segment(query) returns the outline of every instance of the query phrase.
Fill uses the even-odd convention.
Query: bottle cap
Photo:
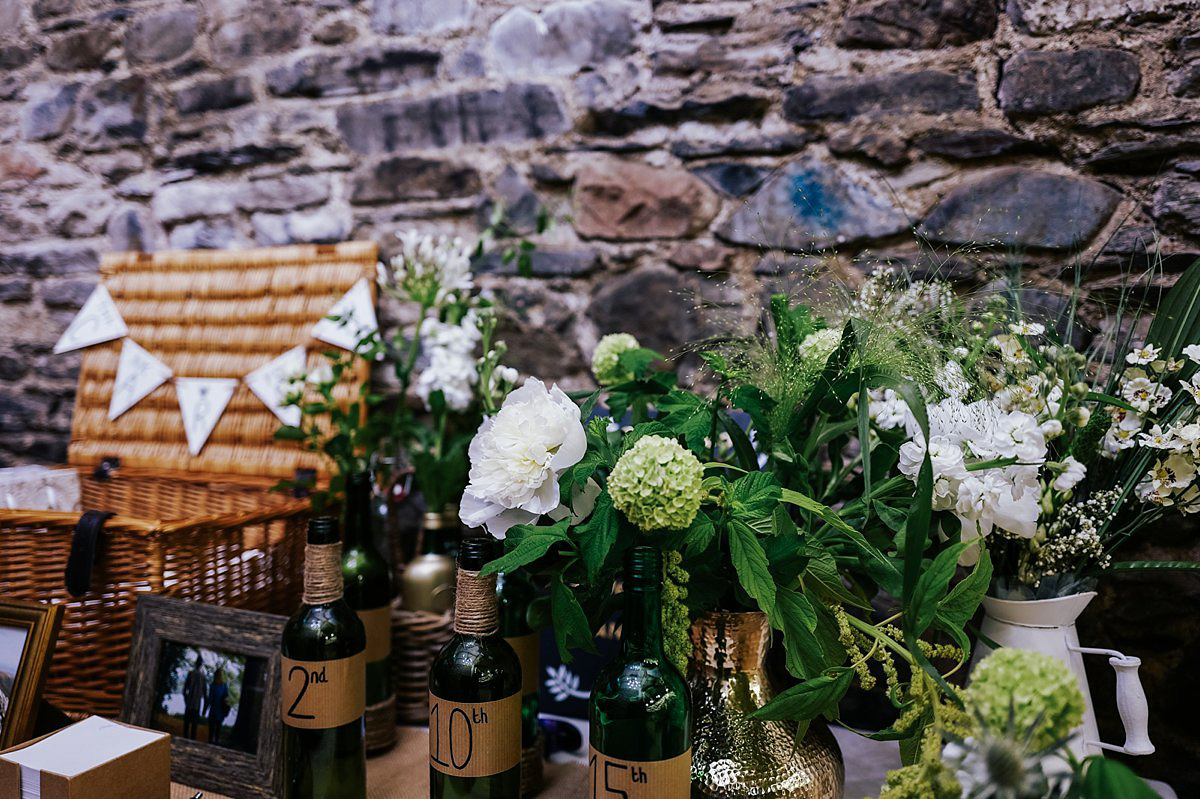
[[[479,536],[464,539],[459,545],[458,564],[459,568],[468,571],[480,571],[484,565],[497,557],[499,553],[498,541],[490,536]]]
[[[308,524],[307,543],[315,545],[323,545],[340,543],[340,535],[337,519],[331,516],[318,516],[310,519]]]
[[[651,546],[638,545],[627,550],[625,558],[625,584],[629,587],[660,587],[662,580],[662,556],[659,550]]]

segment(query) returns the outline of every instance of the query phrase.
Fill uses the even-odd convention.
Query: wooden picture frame
[[[0,651],[0,665],[4,663],[0,683],[0,750],[25,742],[33,736],[41,693],[61,625],[63,606],[0,597],[0,635],[11,632],[16,634],[5,635],[8,652]],[[12,650],[19,642],[20,648],[12,659]],[[9,674],[10,663],[15,663],[15,673]]]
[[[171,732],[172,780],[187,786],[246,799],[279,799],[283,796],[281,751],[283,730],[280,714],[280,648],[286,617],[144,594],[138,600],[130,662],[126,680],[122,721],[138,726]],[[189,691],[187,678],[175,689],[181,669],[192,657],[194,669],[202,674],[204,693],[225,682],[215,676],[227,669],[238,675],[231,679],[226,692],[232,697],[235,680],[240,698],[237,713],[204,717],[184,709],[183,731],[174,729],[178,721],[168,706],[178,709]],[[211,743],[214,726],[220,736],[228,715],[237,719],[226,743]],[[205,705],[209,714],[217,704],[209,693]],[[212,658],[227,659],[213,670]],[[207,742],[197,724],[206,725]],[[187,735],[190,722],[195,739]],[[243,745],[253,739],[253,750]],[[233,667],[240,658],[240,673]],[[207,677],[205,666],[215,673]]]

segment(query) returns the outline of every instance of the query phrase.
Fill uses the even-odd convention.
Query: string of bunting
[[[168,380],[173,381],[180,408],[190,455],[200,453],[240,383],[244,383],[284,424],[294,426],[300,424],[300,408],[283,405],[292,381],[305,374],[307,359],[305,345],[299,344],[245,375],[234,377],[191,377],[175,375],[170,367],[129,337],[129,330],[107,288],[99,283],[52,350],[58,354],[123,338],[108,414],[109,421],[115,420]],[[368,282],[365,277],[358,280],[311,329],[312,338],[352,351],[363,337],[379,329]]]

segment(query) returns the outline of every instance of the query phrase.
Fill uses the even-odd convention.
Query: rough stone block
[[[429,34],[462,27],[469,22],[475,6],[474,0],[373,0],[371,10],[371,27],[378,32],[392,34]]]
[[[1113,142],[1102,147],[1083,161],[1085,165],[1099,171],[1132,174],[1157,174],[1163,171],[1174,156],[1200,152],[1200,135],[1167,135],[1142,139]]]
[[[172,229],[169,238],[169,244],[172,249],[225,249],[242,242],[231,220],[223,219],[205,219],[179,225]]]
[[[783,155],[799,151],[816,137],[812,134],[804,132],[769,135],[740,136],[736,135],[723,135],[702,140],[684,139],[672,142],[671,147],[672,154],[682,159],[693,159],[726,156],[751,155]]]
[[[652,266],[641,268],[610,280],[596,293],[587,312],[595,323],[599,333],[626,332],[633,334],[643,346],[668,354],[694,338],[698,328],[696,316],[684,298],[693,294],[696,288],[694,280],[673,269],[663,266]]]
[[[1007,168],[996,170],[953,190],[934,206],[919,227],[919,233],[933,241],[956,243],[973,243],[1056,249],[1069,249],[1089,240],[1108,221],[1120,200],[1120,194],[1102,183],[1086,178],[1049,173],[1027,168]]]
[[[26,4],[25,0],[0,0],[0,30],[11,31],[15,31],[20,30]]]
[[[276,178],[266,178],[252,181],[240,187],[236,193],[236,203],[240,209],[252,211],[281,211],[324,203],[330,197],[330,181],[328,175],[288,175]]]
[[[1155,220],[1163,225],[1192,234],[1200,228],[1200,181],[1193,177],[1168,177],[1161,182],[1154,194],[1152,202],[1152,213]]]
[[[0,253],[0,275],[22,275],[35,278],[95,273],[99,266],[98,254],[91,246],[63,241],[41,241],[30,244],[6,249]]]
[[[1173,94],[1180,97],[1195,98],[1200,97],[1200,63],[1193,63],[1183,68],[1169,73],[1168,82]]]
[[[324,54],[305,56],[288,65],[271,70],[265,76],[270,93],[280,96],[298,96],[321,97],[381,92],[431,81],[436,75],[441,56],[437,51],[373,47],[347,54]]]
[[[738,197],[746,195],[756,190],[771,172],[767,169],[739,162],[718,162],[705,165],[691,171],[713,187],[730,196]]]
[[[629,240],[683,237],[705,228],[720,208],[719,200],[707,185],[686,171],[670,168],[657,168],[635,163],[612,160],[598,160],[584,165],[577,174],[574,192],[573,208],[575,227],[578,234],[585,237],[618,240]]]
[[[0,380],[10,381],[14,381],[19,379],[29,372],[29,365],[25,359],[5,354],[0,356]]]
[[[566,0],[550,4],[539,15],[519,6],[512,8],[493,25],[489,35],[489,51],[492,62],[498,71],[506,75],[570,74],[586,66],[594,66],[629,53],[633,45],[634,27],[632,17],[633,5],[623,0]]]
[[[137,15],[128,28],[125,40],[126,57],[133,63],[153,63],[169,61],[182,55],[191,49],[198,31],[199,20],[196,10],[186,7],[179,7],[157,12]]]
[[[175,109],[182,115],[234,108],[250,102],[254,99],[252,84],[248,76],[234,76],[199,82],[176,92],[174,98]]]
[[[624,135],[645,127],[663,125],[676,127],[687,122],[722,122],[756,120],[762,119],[771,104],[770,97],[743,93],[736,93],[709,99],[688,98],[674,104],[637,100],[616,108],[594,110],[591,115],[591,127],[595,132],[610,135]]]
[[[844,47],[925,49],[961,45],[992,36],[996,28],[998,14],[996,0],[879,0],[856,5],[838,32],[837,43]]]
[[[66,128],[80,88],[78,84],[35,84],[27,89],[28,99],[21,111],[21,129],[22,137],[27,140],[42,140],[59,136]]]
[[[81,92],[75,117],[73,129],[81,144],[88,150],[100,150],[144,141],[148,130],[150,107],[153,100],[147,80],[139,75],[126,78],[102,81],[88,87]]]
[[[477,195],[483,190],[478,170],[463,164],[409,156],[396,156],[358,167],[353,177],[350,196],[353,203],[372,203],[446,199]]]
[[[793,122],[804,122],[822,119],[849,119],[860,116],[875,116],[918,113],[929,114],[976,110],[981,106],[974,72],[953,73],[934,69],[867,76],[814,76],[787,90],[784,100],[783,115]]]
[[[342,19],[335,19],[323,25],[315,30],[312,35],[314,40],[320,43],[329,45],[346,44],[357,38],[358,30],[350,20]]]
[[[78,190],[68,193],[50,206],[48,216],[51,227],[60,235],[68,237],[87,237],[95,235],[102,230],[112,209],[112,202],[107,192]]]
[[[584,277],[597,271],[603,266],[598,253],[592,249],[560,251],[539,249],[530,253],[530,273],[535,277]],[[474,272],[482,274],[513,275],[518,274],[518,265],[515,259],[505,261],[501,252],[491,252],[471,265]]]
[[[299,46],[304,27],[304,15],[299,6],[285,4],[279,0],[244,0],[244,2],[229,2],[223,6],[211,36],[215,54],[221,58],[244,58],[287,51]]]
[[[97,69],[104,64],[108,53],[116,42],[116,32],[107,25],[97,25],[72,30],[51,40],[44,56],[45,64],[51,69],[61,71],[76,71]]]
[[[956,160],[968,160],[994,157],[1037,149],[1037,144],[1000,129],[985,128],[972,130],[930,131],[917,137],[913,143],[917,148],[928,154]]]
[[[33,282],[26,278],[0,277],[0,303],[23,303],[32,300]],[[3,269],[2,261],[0,261],[0,269]]]
[[[1194,6],[1193,0],[1008,0],[1008,12],[1020,27],[1036,34],[1051,34],[1086,27],[1092,27],[1138,14],[1163,13],[1169,10]]]
[[[31,46],[15,45],[0,46],[0,71],[7,71],[16,70],[31,63],[38,54],[38,50]]]
[[[158,222],[168,224],[198,217],[217,216],[233,213],[236,209],[233,193],[227,184],[211,180],[198,179],[164,185],[155,192],[151,206],[153,212]]]
[[[831,152],[840,156],[856,156],[868,159],[889,168],[900,166],[909,162],[907,144],[904,139],[893,133],[886,130],[862,129],[841,130],[829,137],[828,146]]]
[[[1140,69],[1137,57],[1127,51],[1111,48],[1088,48],[1070,51],[1022,51],[1005,62],[998,94],[1001,107],[1007,114],[1040,114],[1078,111],[1100,105],[1117,104],[1131,99],[1137,90],[1140,79]]]
[[[116,210],[107,220],[106,231],[112,249],[116,251],[152,251],[157,249],[158,232],[148,211],[142,206],[128,204]]]
[[[96,280],[51,280],[42,282],[40,286],[40,293],[44,304],[48,307],[56,309],[67,309],[76,310],[81,308],[96,286]]]
[[[564,132],[571,126],[558,97],[549,87],[536,84],[510,84],[501,89],[483,89],[416,99],[387,100],[371,104],[343,107],[337,111],[338,126],[350,149],[363,154],[386,153],[416,148],[449,147],[471,144],[511,142],[544,137]]]
[[[26,149],[8,146],[0,146],[0,186],[11,188],[27,184],[44,174],[46,169],[34,153]]]
[[[169,169],[187,171],[204,174],[217,173],[232,169],[285,162],[300,154],[301,148],[295,145],[278,142],[268,142],[263,144],[249,144],[218,148],[204,148],[175,154],[168,159],[165,165]]]
[[[36,0],[30,5],[34,16],[38,19],[44,19],[49,17],[58,16],[70,13],[75,10],[75,4],[74,0]]]
[[[256,213],[251,218],[256,242],[261,246],[275,246],[296,243],[335,243],[345,240],[354,226],[348,208],[328,207],[309,211],[278,214]]]
[[[718,235],[725,240],[743,245],[804,251],[820,249],[855,241],[892,235],[905,229],[908,224],[906,214],[894,206],[890,193],[876,183],[856,178],[836,163],[813,157],[808,157],[789,165],[772,177],[717,230]]]

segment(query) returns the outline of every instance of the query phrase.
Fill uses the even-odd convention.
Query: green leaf
[[[705,362],[714,373],[725,378],[729,376],[729,366],[727,361],[720,353],[703,351],[698,353],[699,357]]]
[[[481,572],[484,576],[501,572],[509,572],[529,564],[543,556],[555,545],[561,543],[570,543],[567,533],[569,519],[564,519],[551,526],[541,527],[529,525],[516,525],[508,531],[506,546],[515,540],[516,544],[503,556],[485,565]]]
[[[1160,799],[1160,795],[1123,763],[1101,756],[1090,756],[1083,762],[1082,795],[1085,799]]]
[[[808,581],[815,581],[817,590],[842,603],[868,611],[872,611],[872,606],[866,601],[850,592],[845,586],[841,573],[833,556],[822,550],[818,555],[811,557],[808,563],[806,574]],[[888,561],[898,585],[899,573]]]
[[[282,426],[274,431],[274,438],[278,440],[303,441],[307,439],[307,434],[302,428],[291,426]]]
[[[600,453],[589,450],[579,462],[565,470],[559,478],[560,497],[570,497],[573,490],[577,487],[583,487],[599,467],[605,465],[604,460]]]
[[[576,648],[595,653],[593,634],[587,618],[573,590],[562,582],[561,575],[557,575],[551,583],[551,609],[555,639],[562,662],[570,662],[572,658],[571,649]]]
[[[800,593],[781,586],[776,589],[775,611],[769,615],[772,626],[783,632],[785,649],[785,665],[790,674],[800,679],[817,676],[826,666],[823,649],[814,634],[817,626],[817,614],[807,597]]]
[[[750,718],[760,720],[811,720],[837,705],[850,687],[854,672],[847,668],[840,668],[832,675],[822,675],[805,681],[778,694],[768,703],[751,714]]]
[[[580,407],[580,415],[581,419],[586,420],[590,417],[597,403],[603,392],[603,389],[597,389],[586,396]]]
[[[597,498],[592,513],[584,524],[576,529],[579,540],[579,551],[590,581],[595,581],[602,569],[612,547],[617,539],[619,531],[619,518],[612,504],[611,496],[606,492],[602,492]]]
[[[923,632],[933,623],[941,602],[947,595],[949,584],[956,570],[958,561],[962,553],[973,542],[959,542],[942,551],[934,560],[932,564],[921,573],[912,596],[912,601],[906,608],[905,616],[911,623],[913,632],[918,635]]]
[[[895,533],[900,533],[904,531],[908,515],[901,511],[887,505],[878,500],[872,500],[872,507],[876,514],[885,525]]]
[[[1097,402],[1135,413],[1140,413],[1137,409],[1120,399],[1105,393],[1090,390],[1084,399],[1087,401]]]
[[[729,503],[734,516],[747,522],[771,515],[778,504],[782,494],[782,489],[777,478],[769,472],[754,471],[746,474],[732,483],[728,497]]]
[[[776,594],[775,582],[770,573],[766,555],[754,531],[742,521],[735,519],[729,522],[730,556],[741,585],[749,595],[755,599],[761,609],[769,614],[774,610]]]
[[[715,537],[716,529],[714,522],[702,509],[696,516],[686,532],[684,539],[684,546],[689,556],[699,553],[707,549]]]
[[[993,572],[993,566],[988,551],[984,547],[980,554],[980,558],[968,576],[956,584],[938,604],[936,616],[941,623],[961,629],[973,617],[989,586]]]
[[[829,525],[844,533],[861,535],[844,521],[835,510],[813,499],[802,493],[788,489],[782,489],[780,496],[780,500],[817,515]]]
[[[654,362],[664,360],[662,355],[653,350],[645,348],[635,348],[623,352],[618,355],[618,364],[621,371],[631,373],[640,379]]]
[[[1163,358],[1176,357],[1187,344],[1200,343],[1200,258],[1187,268],[1167,293],[1159,305],[1146,336],[1147,342],[1161,347]]]

